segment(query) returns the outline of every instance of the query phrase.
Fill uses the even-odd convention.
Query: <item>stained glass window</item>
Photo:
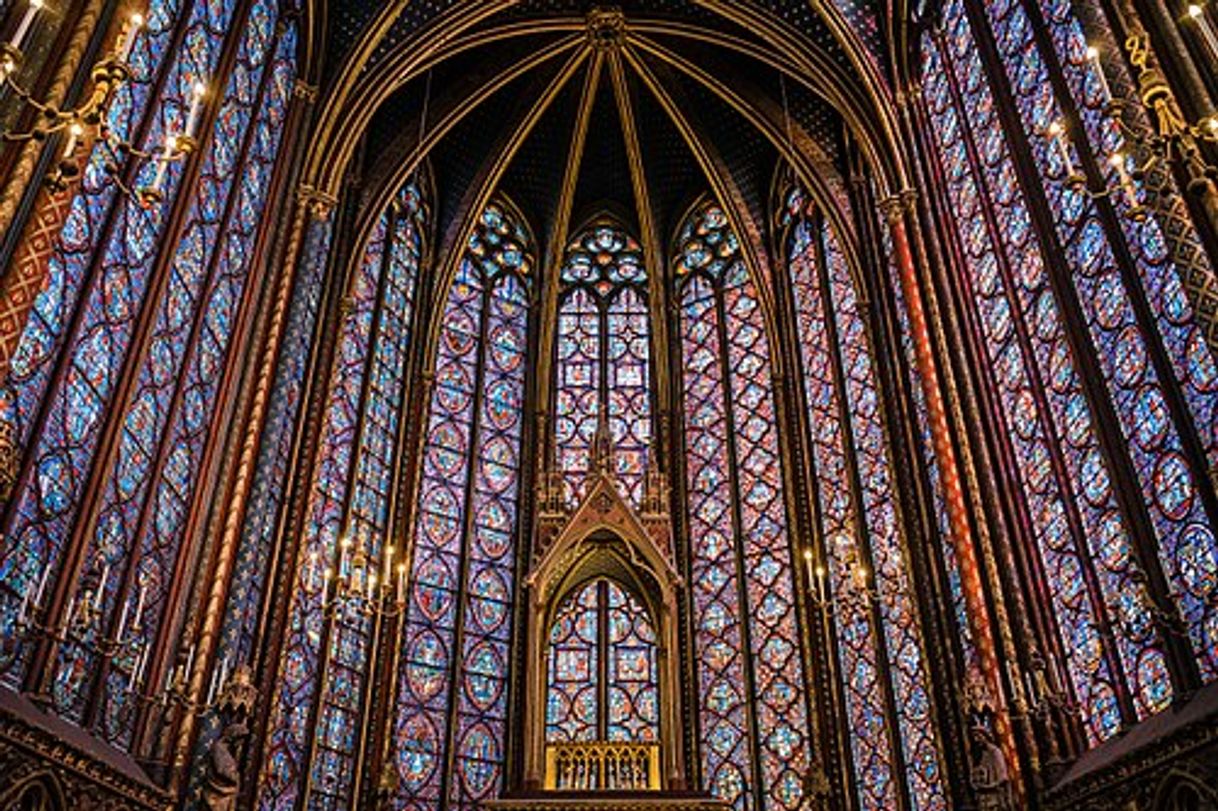
[[[290,475],[289,466],[291,448],[306,383],[306,376],[332,234],[331,222],[326,218],[310,223],[302,250],[301,271],[289,305],[288,318],[265,422],[239,549],[233,571],[219,647],[232,662],[254,662],[264,600],[270,585],[267,581],[276,533]],[[205,757],[211,743],[220,731],[222,719],[214,713],[204,717],[195,758]]]
[[[626,495],[636,505],[640,503],[651,437],[649,318],[646,293],[647,279],[639,244],[616,224],[602,223],[580,234],[568,247],[561,277],[562,287],[557,331],[556,442],[559,470],[563,473],[571,502],[583,494],[592,444],[600,414],[607,419],[613,444],[614,469]]]
[[[658,658],[654,625],[642,601],[611,579],[592,580],[568,595],[560,605],[549,630],[547,662],[546,742],[622,741],[629,742],[658,742],[659,734]]]
[[[975,302],[992,363],[993,379],[1010,430],[1004,432],[1014,453],[1045,579],[1062,636],[1070,687],[1084,708],[1083,717],[1093,741],[1108,738],[1133,717],[1122,719],[1120,695],[1129,695],[1138,716],[1165,706],[1171,695],[1162,646],[1151,620],[1147,596],[1139,583],[1125,516],[1119,509],[1110,474],[1099,445],[1091,404],[1084,392],[1074,345],[1068,340],[1060,308],[1017,178],[1009,148],[961,2],[954,0],[945,7],[946,36],[940,42],[928,38],[924,44],[925,99],[931,115],[956,230],[966,255],[967,290]]]
[[[833,231],[809,216],[797,190],[793,197],[788,277],[793,294],[805,393],[810,411],[814,476],[827,564],[816,587],[833,605],[859,804],[868,810],[899,806],[897,781],[904,780],[914,809],[946,809],[947,803],[930,698],[930,685],[896,508],[896,497],[880,406],[880,395],[863,318],[849,270]]]
[[[260,801],[261,808],[291,808],[305,791],[311,808],[341,807],[350,797],[367,674],[372,621],[366,605],[379,599],[375,578],[393,556],[387,541],[393,470],[400,451],[397,438],[407,395],[405,372],[412,342],[410,332],[426,210],[416,184],[407,182],[377,222],[353,278],[330,382],[328,405],[320,442],[292,594],[286,650],[272,709],[271,729]],[[327,590],[326,569],[350,580],[354,587],[339,609],[327,613],[322,606]],[[382,589],[393,580],[392,573],[380,581]]]
[[[704,782],[708,789],[742,809],[799,807],[809,758],[804,671],[795,613],[792,553],[783,496],[783,479],[768,340],[756,290],[724,210],[715,204],[703,204],[683,223],[678,242],[677,272],[684,393],[684,428],[693,610],[698,620],[695,637]]]
[[[461,260],[444,306],[422,468],[392,736],[400,783],[395,807],[408,809],[473,808],[501,787],[506,727],[511,606],[516,583],[515,558],[532,246],[522,224],[499,204],[486,208]]]
[[[1050,65],[1057,55],[1038,48],[1028,10],[1022,2],[986,5],[988,19],[1011,86],[1019,115],[1053,215],[1057,238],[1073,269],[1072,279],[1116,415],[1158,539],[1160,565],[1174,591],[1205,680],[1218,676],[1218,613],[1213,596],[1218,593],[1218,545],[1211,522],[1218,519],[1211,505],[1209,514],[1201,490],[1217,457],[1218,364],[1201,346],[1198,331],[1167,252],[1167,242],[1152,218],[1137,225],[1119,217],[1120,232],[1109,229],[1100,212],[1100,203],[1063,183],[1062,154],[1044,134],[1052,122],[1063,118],[1063,109],[1051,92]],[[1066,77],[1076,106],[1080,103],[1084,129],[1101,154],[1115,151],[1119,139],[1114,126],[1101,121],[1098,79],[1088,75],[1081,32],[1067,3],[1044,3],[1051,15],[1053,40],[1069,61]],[[1134,679],[1152,682],[1162,666],[1155,663],[1130,663]],[[1144,686],[1137,694],[1143,705],[1161,706],[1163,695],[1146,695]],[[1191,413],[1186,416],[1172,413],[1169,398],[1183,401]],[[1186,447],[1190,439],[1204,447],[1204,454],[1194,454]],[[1110,182],[1116,182],[1116,169],[1105,159]],[[1133,255],[1133,268],[1120,257],[1125,249]],[[1145,626],[1146,619],[1127,619]]]
[[[6,542],[0,568],[0,622],[8,633],[21,595],[29,591],[35,573],[57,571],[68,544],[79,548],[79,571],[68,572],[70,604],[78,609],[88,598],[95,610],[91,623],[78,625],[53,662],[52,697],[59,713],[88,725],[119,746],[129,746],[134,724],[133,670],[169,620],[167,597],[176,576],[190,579],[183,543],[185,526],[205,471],[234,338],[250,318],[252,262],[295,75],[296,33],[291,12],[268,0],[187,4],[155,0],[131,55],[132,80],[120,87],[106,122],[116,133],[150,149],[183,126],[196,81],[208,83],[217,115],[198,137],[197,172],[186,185],[181,163],[169,168],[162,203],[142,208],[121,192],[107,170],[106,149],[92,154],[49,263],[47,285],[38,296],[0,397],[4,413],[29,452],[4,520]],[[27,648],[8,648],[4,680],[14,686],[21,682]],[[149,183],[157,167],[144,163],[134,178],[134,165],[119,168],[135,186]],[[98,660],[96,643],[121,636],[124,643],[112,659]],[[229,65],[220,64],[226,38],[236,47]]]

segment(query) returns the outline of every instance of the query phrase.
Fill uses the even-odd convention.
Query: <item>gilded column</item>
[[[46,97],[61,106],[97,26],[102,5],[102,0],[86,0],[74,16],[75,27],[47,88]],[[0,232],[6,231],[12,224],[19,204],[34,173],[36,163],[46,141],[32,139],[23,143],[11,172],[0,188]],[[87,154],[88,144],[83,144],[82,154]]]

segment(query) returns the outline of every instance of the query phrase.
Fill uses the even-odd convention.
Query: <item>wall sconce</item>
[[[1218,169],[1203,156],[1200,147],[1201,142],[1218,143],[1218,116],[1208,116],[1193,124],[1186,120],[1162,75],[1148,65],[1150,53],[1146,34],[1130,36],[1125,44],[1138,84],[1137,99],[1129,100],[1113,95],[1102,65],[1102,51],[1093,45],[1087,49],[1088,61],[1099,85],[1103,103],[1103,115],[1117,127],[1119,140],[1112,152],[1102,158],[1115,174],[1113,185],[1098,189],[1090,188],[1082,174],[1075,171],[1070,158],[1069,132],[1064,122],[1053,122],[1046,135],[1053,140],[1066,168],[1065,183],[1092,199],[1124,197],[1126,217],[1139,222],[1146,218],[1147,210],[1139,198],[1139,187],[1150,172],[1163,161],[1184,171],[1189,192],[1213,196],[1215,190],[1211,181],[1218,177]],[[1208,20],[1205,7],[1194,4],[1189,6],[1186,20],[1195,25],[1212,57],[1218,58],[1218,36]],[[1140,102],[1151,122],[1150,132],[1131,124],[1128,115],[1133,102]]]
[[[129,58],[145,19],[136,12],[127,19],[114,50],[100,59],[91,69],[92,93],[76,108],[62,109],[52,102],[39,100],[17,80],[16,73],[24,58],[23,48],[32,26],[44,4],[44,0],[30,0],[12,39],[0,45],[0,95],[11,92],[40,114],[40,122],[27,130],[3,130],[0,139],[6,142],[43,141],[59,133],[64,143],[55,168],[44,181],[52,190],[61,191],[81,172],[77,152],[86,135],[93,132],[93,142],[103,146],[110,154],[105,166],[118,188],[147,208],[163,200],[163,185],[170,163],[182,161],[196,149],[196,130],[207,87],[200,81],[194,85],[186,124],[180,131],[167,131],[162,145],[151,151],[140,150],[131,142],[120,139],[106,124],[106,117],[119,87],[130,78]],[[121,180],[117,168],[128,158],[157,161],[157,171],[152,185],[136,190],[130,189]]]
[[[322,565],[316,550],[310,552],[304,574],[306,592],[312,594],[322,593],[323,611],[332,615],[341,612],[347,614],[354,612],[366,616],[395,617],[403,612],[406,600],[406,564],[402,562],[394,563],[396,549],[394,545],[386,545],[378,567],[368,556],[362,546],[356,547],[350,535],[345,535],[339,543],[339,559],[337,569]]]

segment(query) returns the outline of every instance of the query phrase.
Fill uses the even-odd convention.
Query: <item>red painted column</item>
[[[895,257],[913,336],[917,371],[927,404],[934,452],[939,462],[946,497],[952,544],[957,556],[969,621],[986,683],[992,696],[1002,697],[1001,674],[974,541],[967,511],[959,464],[950,433],[940,377],[930,339],[929,329],[906,227],[906,220],[913,215],[914,192],[907,191],[881,202],[881,208],[889,223]],[[1006,755],[1013,783],[1019,786],[1017,750],[1009,716],[1005,710],[1005,703],[999,700],[995,720],[995,730]]]

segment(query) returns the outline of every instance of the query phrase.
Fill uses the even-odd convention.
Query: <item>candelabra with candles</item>
[[[10,92],[41,115],[39,122],[27,130],[0,130],[0,142],[44,141],[58,134],[62,143],[54,170],[44,180],[54,190],[62,190],[81,172],[78,150],[89,134],[109,153],[103,164],[117,187],[146,207],[163,200],[163,188],[170,164],[184,160],[196,147],[195,132],[206,95],[206,85],[200,81],[193,85],[187,122],[179,131],[169,130],[159,146],[146,151],[121,138],[107,124],[107,115],[119,87],[132,76],[128,61],[145,21],[139,12],[129,15],[114,50],[102,57],[91,69],[92,90],[80,105],[72,108],[62,108],[53,102],[37,100],[32,91],[22,85],[16,75],[24,58],[23,48],[37,18],[45,5],[45,0],[30,0],[11,39],[0,45],[0,98]],[[154,161],[157,167],[152,184],[134,190],[123,182],[118,168],[130,157],[140,161]]]
[[[1065,121],[1053,121],[1045,133],[1054,144],[1063,165],[1065,183],[1094,199],[1119,195],[1126,199],[1126,215],[1138,222],[1146,218],[1148,212],[1139,199],[1138,186],[1156,166],[1163,162],[1183,170],[1186,188],[1192,193],[1212,197],[1215,191],[1214,183],[1218,178],[1218,167],[1205,158],[1200,145],[1204,142],[1218,143],[1218,115],[1209,115],[1194,123],[1187,121],[1161,72],[1150,65],[1149,37],[1143,32],[1129,36],[1125,44],[1130,62],[1136,71],[1137,97],[1133,100],[1114,95],[1103,68],[1101,50],[1093,45],[1087,48],[1088,64],[1097,81],[1103,104],[1103,114],[1116,128],[1119,139],[1116,146],[1104,159],[1116,171],[1116,187],[1090,188],[1084,175],[1074,166],[1070,152],[1070,133]],[[1203,6],[1193,4],[1188,7],[1187,21],[1196,28],[1211,58],[1218,58],[1218,38]],[[1140,126],[1133,119],[1132,105],[1139,101],[1149,116],[1150,127]]]
[[[142,694],[151,652],[151,644],[143,635],[145,610],[148,594],[147,583],[140,582],[134,610],[124,599],[117,627],[112,636],[103,634],[98,639],[104,614],[103,601],[112,571],[108,563],[99,570],[88,573],[82,578],[80,592],[70,598],[60,618],[53,622],[46,619],[47,609],[43,602],[47,591],[50,568],[45,569],[36,586],[28,587],[22,595],[9,644],[22,644],[40,638],[47,638],[57,645],[68,644],[110,662],[126,657],[131,663],[123,692],[141,699],[167,702],[174,699],[172,671],[162,692],[152,695]]]
[[[379,568],[362,547],[356,547],[348,534],[340,541],[338,567],[322,566],[316,550],[310,553],[305,576],[305,590],[313,595],[320,592],[324,612],[328,615],[396,617],[405,609],[406,564],[401,562],[394,566],[395,546],[391,544],[385,547]]]
[[[871,580],[870,570],[859,558],[854,546],[849,540],[848,536],[843,533],[839,538],[839,553],[849,576],[842,581],[842,597],[858,598],[868,605],[879,602],[879,594]],[[813,604],[818,610],[828,613],[833,609],[834,596],[830,592],[828,581],[828,572],[824,563],[818,560],[814,548],[808,547],[803,552],[809,582],[812,590],[811,597]]]

